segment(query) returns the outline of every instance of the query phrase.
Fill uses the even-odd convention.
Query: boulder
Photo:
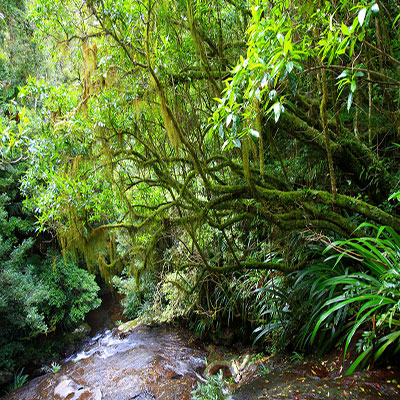
[[[126,334],[130,332],[136,328],[143,325],[142,319],[138,318],[137,319],[125,322],[118,327],[118,330],[122,336],[123,335]]]

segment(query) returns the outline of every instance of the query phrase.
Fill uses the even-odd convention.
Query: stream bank
[[[343,360],[343,353],[341,349],[322,357],[307,357],[303,359],[294,359],[293,355],[289,356],[276,355],[261,363],[255,374],[252,375],[249,382],[244,382],[237,390],[234,395],[234,400],[279,400],[283,399],[298,400],[317,400],[321,399],[348,400],[373,400],[382,399],[389,400],[400,399],[400,371],[390,366],[383,368],[375,368],[370,371],[359,371],[350,376],[344,375],[351,362],[351,356]]]

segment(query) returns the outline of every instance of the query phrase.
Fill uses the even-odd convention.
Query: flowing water
[[[204,369],[205,352],[194,345],[190,336],[185,331],[162,327],[141,326],[126,334],[121,334],[118,329],[108,330],[92,338],[88,344],[80,351],[71,356],[62,363],[61,368],[57,373],[50,373],[34,379],[24,386],[11,394],[5,396],[3,400],[57,400],[61,399],[76,400],[107,400],[190,399],[190,392],[195,386],[200,372]]]

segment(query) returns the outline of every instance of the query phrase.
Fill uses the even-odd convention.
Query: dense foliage
[[[342,261],[335,267],[323,258],[321,244],[358,237],[364,245],[375,233],[366,226],[356,229],[363,222],[386,227],[385,240],[396,242],[400,227],[400,218],[395,194],[400,178],[398,160],[400,60],[399,23],[400,8],[396,2],[357,0],[334,1],[256,0],[171,1],[79,0],[74,2],[35,0],[30,3],[30,20],[35,26],[36,42],[51,50],[52,60],[63,73],[58,84],[32,77],[20,92],[20,105],[37,105],[35,123],[25,124],[30,136],[25,154],[30,163],[22,182],[27,207],[36,212],[40,228],[55,231],[65,252],[85,261],[90,270],[98,268],[107,283],[124,270],[132,276],[113,279],[127,294],[126,303],[132,316],[147,312],[157,313],[161,320],[189,316],[198,334],[229,326],[239,334],[258,326],[259,337],[303,349],[314,339],[312,321],[321,324],[329,317],[342,327],[351,319],[354,328],[368,329],[368,319],[387,321],[385,308],[353,302],[359,294],[346,286],[349,278],[376,300],[387,282],[387,270],[370,270],[363,252],[359,263]],[[395,323],[396,309],[390,322],[381,332],[387,343],[398,341]],[[320,344],[327,330],[319,329]]]
[[[34,128],[35,115],[34,110],[38,104],[34,99],[29,105],[33,110],[18,107],[17,98],[19,87],[25,85],[29,74],[41,74],[46,72],[46,66],[43,55],[32,40],[33,27],[26,17],[26,1],[0,1],[0,141],[0,386],[12,379],[14,372],[14,383],[9,386],[13,389],[23,384],[29,375],[22,373],[21,365],[31,367],[33,363],[46,362],[48,355],[44,346],[40,346],[42,336],[57,329],[63,331],[73,328],[82,321],[86,313],[99,305],[100,301],[97,297],[98,287],[94,280],[94,276],[79,267],[75,261],[62,257],[57,250],[57,243],[48,235],[37,235],[34,215],[23,208],[23,198],[20,188],[20,182],[29,165],[27,154],[32,143],[30,133]],[[52,352],[52,357],[57,357],[57,352]]]
[[[36,140],[32,168],[25,181],[26,190],[41,213],[40,222],[53,224],[70,247],[87,247],[101,230],[119,229],[127,239],[122,254],[140,254],[150,263],[156,245],[167,235],[179,237],[188,252],[187,261],[181,267],[221,271],[261,268],[288,271],[298,268],[295,251],[286,249],[282,262],[266,261],[260,244],[274,239],[279,248],[283,238],[306,230],[347,237],[354,233],[358,221],[366,219],[398,229],[399,223],[393,204],[386,201],[397,185],[396,148],[392,145],[397,133],[395,120],[373,99],[383,99],[385,109],[396,111],[392,96],[383,95],[397,88],[395,57],[383,54],[371,41],[378,41],[395,55],[396,45],[388,28],[394,24],[395,10],[347,2],[336,9],[333,2],[317,10],[311,1],[298,8],[290,2],[280,2],[272,7],[262,2],[251,10],[240,4],[217,2],[213,8],[187,2],[163,2],[132,5],[128,2],[81,2],[74,7],[62,3],[51,6],[38,1],[30,13],[40,28],[36,34],[41,38],[51,34],[71,57],[71,73],[76,75],[75,84],[52,88],[38,82],[27,94],[40,92],[43,104],[41,133]],[[250,36],[246,55],[243,32],[247,27]],[[376,38],[374,21],[387,33]],[[379,139],[378,127],[385,127],[385,136]],[[212,98],[222,96],[218,108]],[[378,54],[368,64],[374,50]],[[225,88],[220,82],[227,77]],[[110,205],[110,192],[115,202]]]
[[[3,111],[10,108],[10,101],[15,100],[18,94],[18,87],[26,84],[26,80],[31,72],[43,72],[45,65],[36,45],[32,40],[33,31],[33,27],[26,17],[26,2],[23,0],[0,0],[0,84],[1,92],[0,103]],[[10,110],[15,112],[15,106]]]
[[[0,197],[0,360],[0,374],[11,371],[25,361],[19,359],[25,352],[25,347],[29,340],[41,333],[46,333],[58,327],[65,329],[73,327],[82,320],[87,312],[101,303],[96,294],[99,289],[94,280],[94,276],[79,268],[76,263],[69,261],[65,262],[61,256],[41,255],[35,247],[34,224],[31,217],[22,210],[21,196],[18,187],[18,181],[24,170],[24,163],[0,165],[0,187],[2,193]]]
[[[359,270],[347,269],[343,275],[335,271],[336,277],[325,279],[318,286],[318,290],[327,289],[330,293],[331,297],[319,311],[320,316],[313,331],[312,339],[314,338],[318,330],[327,319],[331,319],[331,325],[335,326],[338,320],[346,320],[339,314],[343,313],[352,315],[356,313],[356,318],[352,320],[342,329],[346,331],[345,354],[354,335],[361,326],[365,325],[370,329],[363,332],[363,337],[358,343],[360,354],[347,373],[352,373],[359,363],[372,358],[371,363],[379,359],[391,344],[396,344],[398,352],[400,344],[398,327],[400,326],[399,316],[400,296],[400,273],[399,264],[400,237],[393,229],[386,227],[378,228],[371,226],[376,232],[376,236],[359,239],[352,239],[333,243],[333,247],[340,246],[340,255],[334,257],[340,258],[345,257],[361,262],[364,267]],[[332,336],[336,337],[343,332],[339,331],[332,331]]]

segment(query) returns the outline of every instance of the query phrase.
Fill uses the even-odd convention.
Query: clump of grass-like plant
[[[351,259],[353,267],[344,273],[329,277],[316,283],[316,287],[320,293],[324,292],[331,294],[319,311],[319,316],[311,336],[311,343],[315,341],[317,334],[326,329],[332,321],[337,324],[343,323],[346,316],[344,351],[346,356],[350,343],[358,330],[363,329],[362,338],[358,345],[360,353],[346,373],[351,374],[359,366],[366,366],[369,360],[372,363],[379,359],[390,346],[395,354],[400,349],[400,236],[390,227],[385,226],[379,227],[365,223],[359,226],[376,232],[374,237],[354,238],[344,241],[338,241],[329,246],[327,251],[333,248],[338,251],[335,255],[328,257],[335,260],[334,268],[341,262]],[[343,328],[333,335],[337,337],[342,332]],[[354,260],[358,267],[354,269]]]
[[[11,392],[21,387],[28,381],[29,375],[27,374],[23,374],[24,368],[20,368],[22,369],[20,371],[15,373],[13,382],[9,385],[6,392]]]

